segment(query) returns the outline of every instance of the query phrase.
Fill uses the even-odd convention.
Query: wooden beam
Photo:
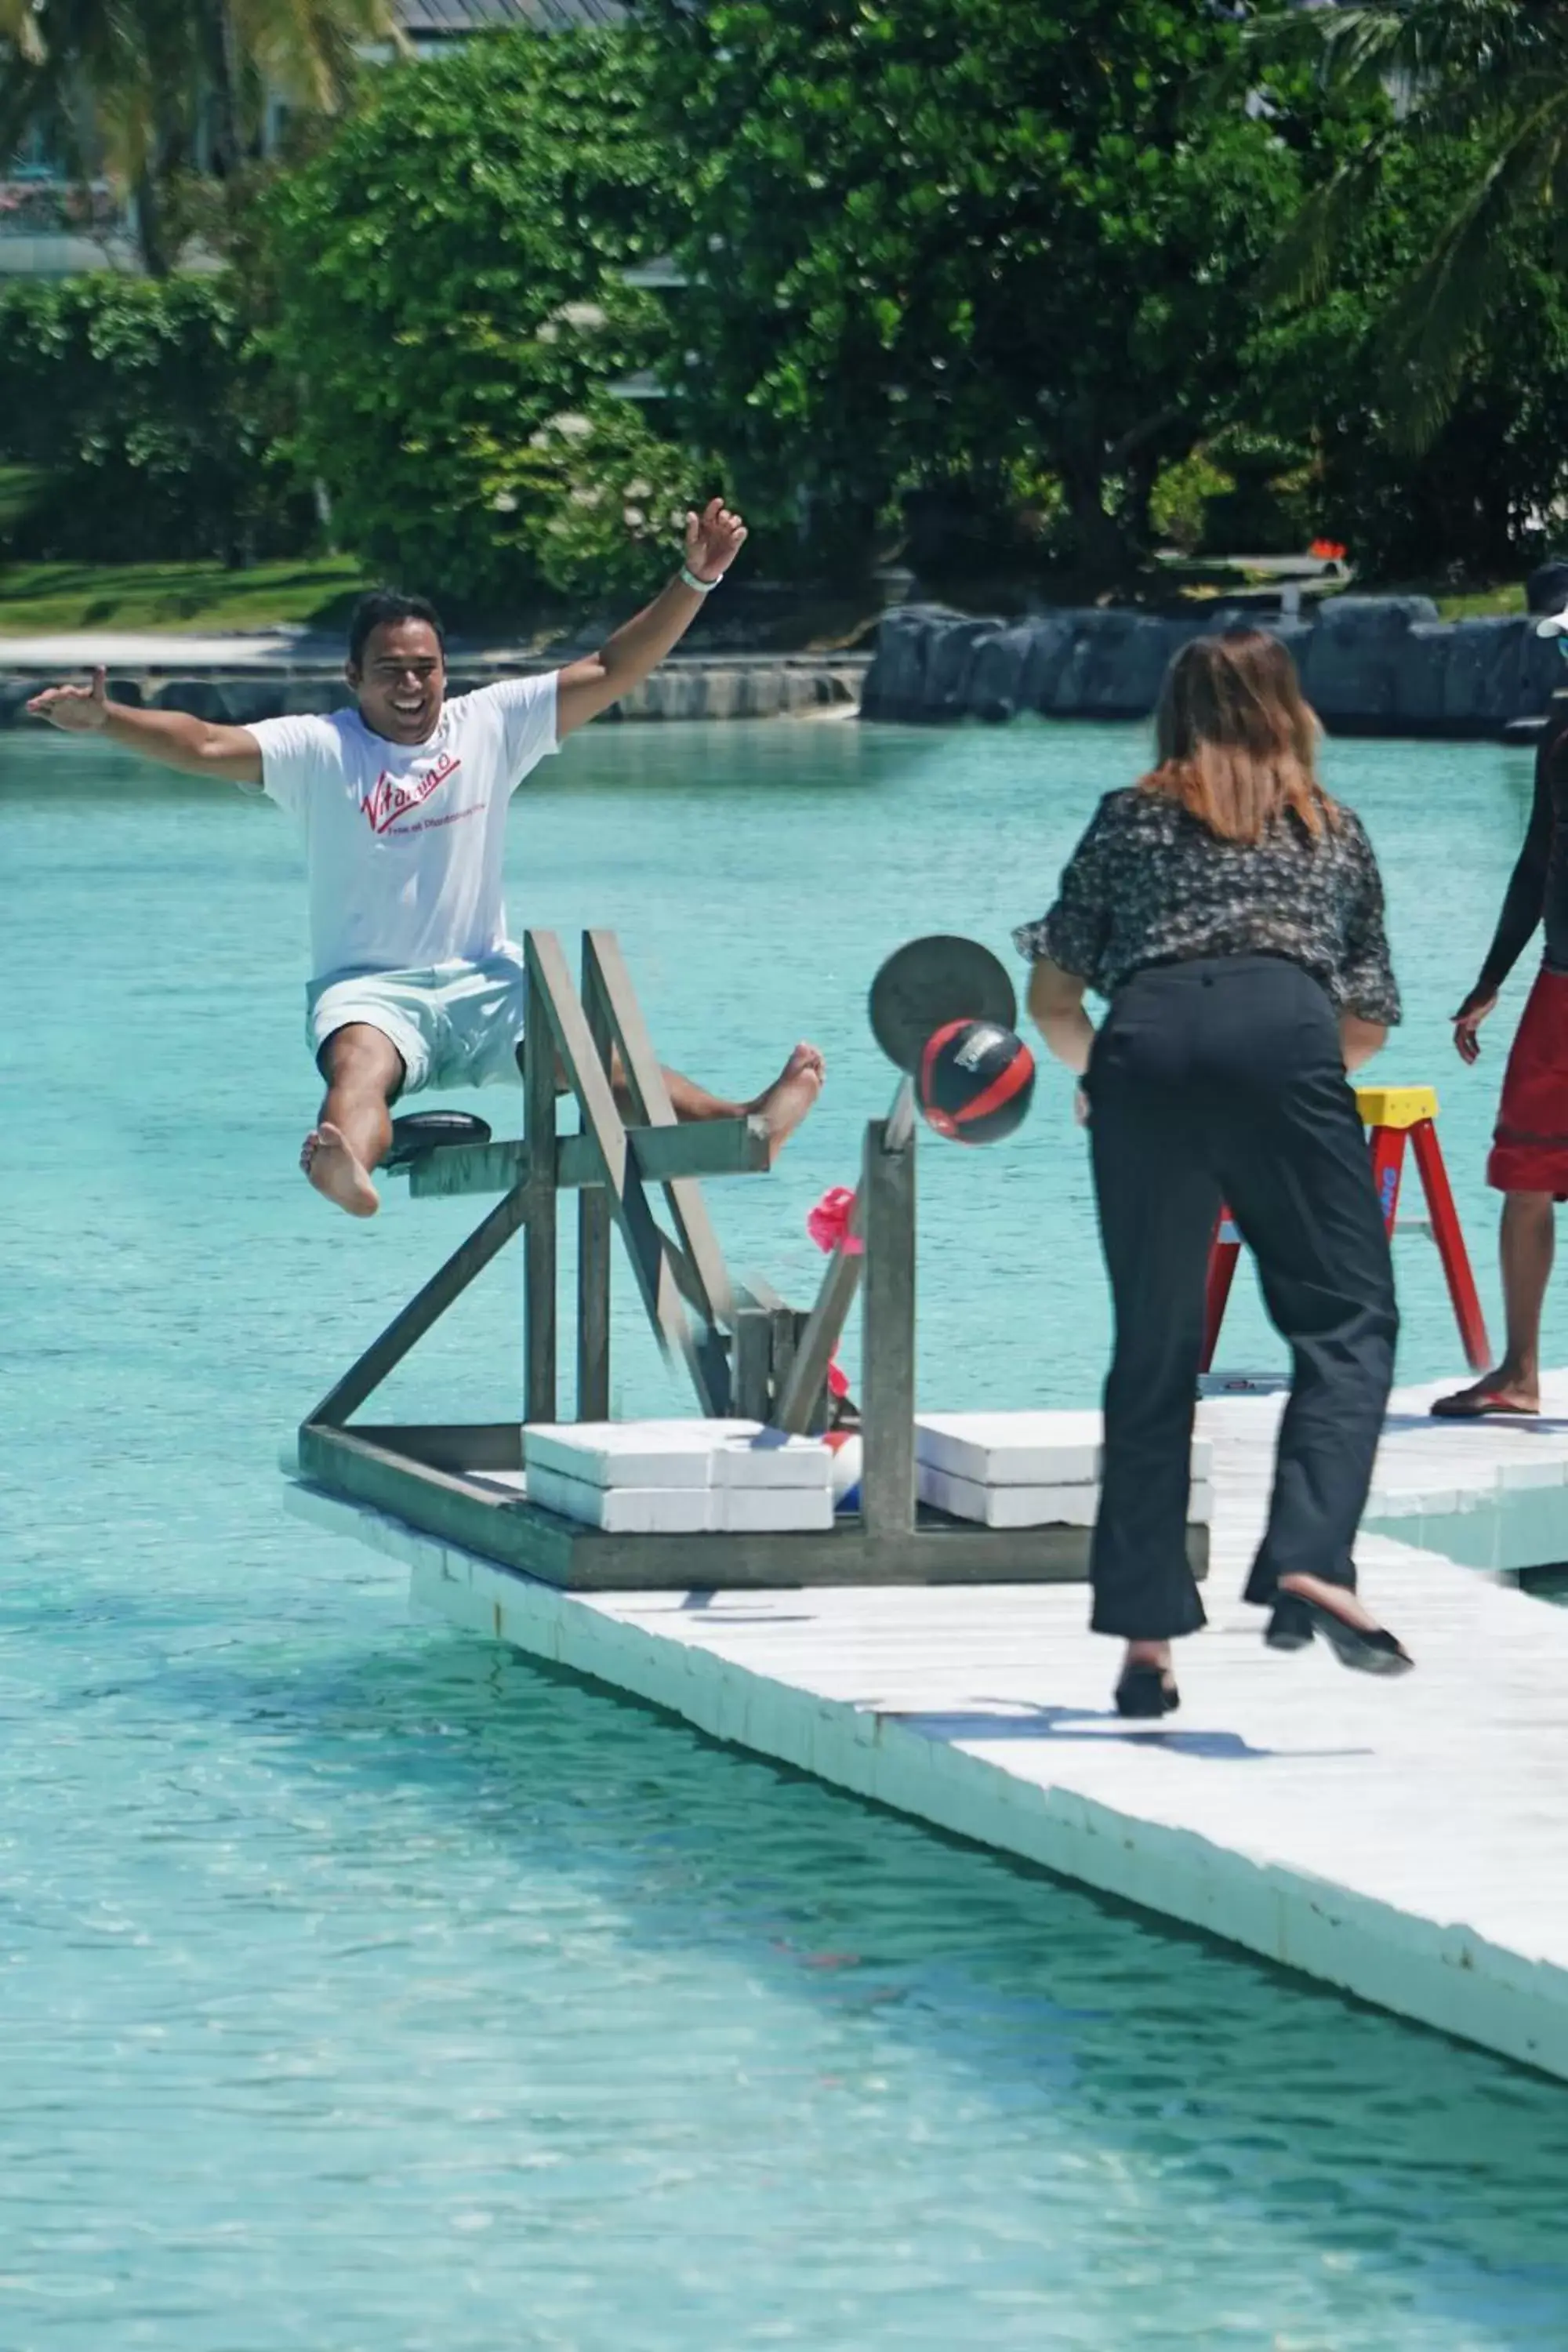
[[[699,1352],[681,1301],[668,1247],[652,1214],[606,1076],[598,1061],[584,1011],[570,980],[559,941],[551,932],[529,931],[524,951],[533,992],[543,1003],[567,1079],[582,1108],[584,1127],[599,1154],[613,1215],[625,1241],[646,1309],[660,1345],[686,1363],[703,1412],[721,1412],[727,1392],[715,1381],[712,1364]]]
[[[825,1386],[829,1362],[837,1346],[860,1285],[865,1260],[862,1251],[849,1246],[862,1233],[861,1195],[858,1193],[846,1219],[843,1235],[831,1255],[816,1302],[795,1347],[788,1378],[780,1382],[774,1423],[789,1433],[802,1434],[811,1426]],[[910,1080],[900,1082],[885,1128],[887,1149],[899,1150],[914,1132],[914,1093]]]
[[[868,1127],[859,1201],[866,1246],[866,1286],[861,1406],[863,1446],[861,1508],[868,1532],[893,1538],[912,1533],[917,1520],[915,1447],[916,1154],[912,1129],[889,1147],[892,1120],[873,1122]]]
[[[591,1008],[596,996],[619,1051],[626,1083],[640,1123],[646,1129],[669,1130],[678,1125],[661,1066],[655,1052],[616,939],[611,931],[602,929],[586,932],[584,944],[584,995]],[[706,1304],[698,1303],[706,1322],[730,1324],[734,1311],[731,1282],[721,1246],[695,1178],[677,1177],[665,1181],[666,1197],[679,1236],[706,1295]],[[646,1181],[648,1171],[638,1161]]]
[[[516,1232],[528,1214],[528,1197],[523,1187],[513,1188],[400,1311],[309,1416],[312,1423],[334,1426],[347,1421]]]
[[[831,1531],[726,1537],[614,1536],[577,1526],[438,1461],[416,1460],[395,1441],[421,1441],[420,1431],[342,1430],[308,1423],[300,1432],[300,1475],[324,1492],[372,1507],[446,1543],[463,1547],[518,1573],[574,1590],[688,1591],[841,1585],[1085,1581],[1091,1530],[1072,1527],[995,1531],[922,1510],[912,1533],[880,1537],[852,1517],[839,1520]],[[1187,1530],[1188,1557],[1197,1578],[1206,1575],[1209,1530],[1194,1526]],[[475,1433],[488,1455],[494,1440],[483,1430]]]
[[[767,1422],[773,1408],[772,1380],[772,1317],[761,1307],[737,1305],[733,1323],[732,1403],[738,1418]]]
[[[690,1124],[667,1129],[634,1127],[626,1131],[644,1182],[665,1182],[679,1177],[716,1178],[768,1173],[771,1142],[765,1124],[759,1117]],[[521,1139],[501,1139],[484,1144],[440,1147],[411,1161],[406,1171],[412,1198],[442,1198],[508,1191],[527,1177],[528,1149]],[[559,1190],[578,1189],[602,1182],[601,1163],[591,1138],[580,1134],[561,1137],[556,1147],[556,1181]]]
[[[578,1242],[577,1416],[580,1422],[606,1422],[610,1416],[610,1318],[613,1220],[608,1196],[602,1186],[584,1186],[578,1197]],[[583,954],[583,1001],[589,1032],[600,1067],[609,1072],[612,1045],[610,1024],[595,982],[595,961],[585,938]]]
[[[531,961],[525,973],[522,1064],[524,1103],[524,1140],[528,1152],[524,1318],[525,1328],[524,1418],[530,1422],[554,1423],[557,1414],[557,1231],[555,1055],[546,997]]]
[[[843,1239],[832,1254],[816,1300],[793,1349],[787,1372],[781,1374],[773,1423],[793,1435],[808,1431],[826,1384],[828,1366],[858,1290],[864,1265],[863,1255],[845,1245],[858,1231],[858,1216],[852,1211]]]
[[[455,1472],[410,1458],[357,1430],[327,1430],[309,1424],[300,1432],[301,1474],[311,1486],[381,1510],[447,1543],[459,1545],[515,1571],[567,1589],[588,1591],[724,1591],[833,1585],[1082,1581],[1087,1578],[1089,1530],[1073,1528],[993,1530],[925,1513],[912,1536],[879,1538],[852,1518],[841,1521],[830,1531],[728,1537],[616,1536],[581,1527]],[[1207,1564],[1207,1529],[1189,1529],[1189,1556],[1199,1577]]]

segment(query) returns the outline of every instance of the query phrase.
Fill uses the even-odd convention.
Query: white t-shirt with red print
[[[262,791],[300,822],[306,844],[313,976],[422,968],[455,961],[477,961],[510,950],[501,877],[510,794],[541,760],[557,750],[555,673],[496,684],[446,702],[436,732],[421,745],[401,746],[374,734],[352,708],[326,716],[287,717],[254,722],[247,729],[262,751]]]

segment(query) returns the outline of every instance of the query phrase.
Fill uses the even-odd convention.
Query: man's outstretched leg
[[[712,1095],[679,1072],[667,1068],[662,1072],[676,1118],[683,1123],[754,1116],[762,1118],[768,1127],[772,1157],[775,1159],[787,1139],[813,1108],[825,1081],[824,1055],[813,1045],[797,1044],[775,1081],[749,1101],[730,1100]],[[626,1111],[626,1090],[617,1055],[612,1072],[617,1097]]]
[[[403,1058],[385,1034],[367,1024],[354,1023],[333,1032],[319,1056],[328,1087],[317,1127],[306,1137],[300,1154],[300,1167],[314,1188],[352,1214],[366,1218],[376,1213],[380,1200],[370,1176],[390,1148],[392,1128],[390,1105],[402,1087],[405,1073]]]
[[[1510,1192],[1505,1195],[1500,1224],[1500,1245],[1506,1321],[1506,1346],[1500,1364],[1470,1387],[1439,1402],[1433,1412],[1445,1418],[1471,1418],[1490,1412],[1535,1413],[1540,1407],[1540,1336],[1542,1314],[1554,1255],[1555,1204],[1552,1193]]]

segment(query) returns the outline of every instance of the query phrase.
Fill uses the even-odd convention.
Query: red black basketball
[[[1011,1135],[1021,1124],[1030,1106],[1035,1082],[1035,1063],[1029,1049],[1012,1030],[988,1021],[963,1020],[947,1023],[926,1042],[918,1075],[919,1099],[927,1122],[942,1136],[971,1145],[993,1142]]]

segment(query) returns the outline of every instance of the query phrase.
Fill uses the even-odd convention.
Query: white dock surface
[[[792,1591],[763,1594],[573,1595],[531,1581],[376,1513],[294,1487],[293,1508],[409,1562],[414,1599],[470,1632],[504,1641],[669,1708],[705,1731],[1289,1965],[1325,1982],[1568,2079],[1568,1612],[1519,1591],[1490,1570],[1568,1557],[1568,1374],[1559,1374],[1540,1423],[1453,1426],[1423,1419],[1431,1388],[1397,1398],[1360,1557],[1365,1595],[1417,1658],[1416,1673],[1391,1683],[1346,1672],[1321,1643],[1290,1656],[1263,1647],[1261,1614],[1237,1599],[1263,1520],[1277,1400],[1226,1398],[1205,1405],[1200,1424],[1215,1441],[1216,1513],[1206,1633],[1177,1646],[1182,1710],[1160,1727],[1121,1723],[1110,1706],[1120,1646],[1089,1634],[1083,1586]],[[1422,1547],[1435,1531],[1471,1566]]]

